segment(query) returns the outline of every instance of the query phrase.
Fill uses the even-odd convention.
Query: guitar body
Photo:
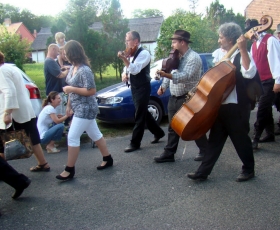
[[[224,61],[207,71],[203,76],[200,81],[198,85],[195,93],[189,101],[185,102],[175,115],[173,117],[171,121],[171,127],[183,140],[187,141],[191,140],[195,140],[199,138],[207,132],[212,126],[215,121],[221,104],[227,97],[231,92],[235,86],[235,67],[230,61],[226,62]]]

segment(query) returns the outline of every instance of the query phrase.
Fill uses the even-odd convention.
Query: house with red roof
[[[29,41],[31,43],[33,42],[35,38],[34,37],[22,22],[12,23],[10,18],[6,18],[4,21],[3,25],[6,26],[8,32],[13,34],[15,33],[20,35],[21,39],[25,39]]]

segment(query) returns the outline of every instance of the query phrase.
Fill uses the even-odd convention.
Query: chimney
[[[36,29],[34,29],[33,36],[35,39],[37,37],[37,33]]]
[[[11,25],[11,19],[10,18],[6,18],[5,17],[4,22],[3,24],[8,27]]]

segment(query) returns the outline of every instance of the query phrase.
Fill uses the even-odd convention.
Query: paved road
[[[166,142],[165,136],[159,144],[152,145],[148,142],[153,138],[150,133],[146,131],[142,145],[142,150],[131,153],[124,153],[123,150],[129,142],[130,136],[120,137],[107,140],[108,147],[114,158],[114,167],[104,171],[97,171],[96,167],[102,161],[98,149],[91,149],[89,144],[83,144],[76,168],[76,175],[74,180],[60,183],[54,177],[63,170],[67,155],[66,148],[60,153],[46,155],[51,167],[51,171],[47,173],[31,173],[27,169],[35,163],[34,158],[9,162],[17,169],[31,178],[32,182],[30,186],[17,201],[10,199],[13,189],[4,183],[0,181],[0,208],[3,215],[0,219],[0,230],[17,229],[61,229],[204,229],[243,229],[247,230],[280,229],[280,216],[279,212],[280,196],[280,156],[279,147],[280,137],[276,137],[276,143],[270,143],[262,144],[259,151],[255,152],[256,168],[256,176],[253,180],[242,183],[235,182],[235,178],[240,173],[241,163],[229,139],[208,181],[198,183],[190,180],[185,176],[186,173],[195,171],[199,164],[193,160],[198,150],[194,142],[187,142],[187,149],[186,154],[182,155],[185,142],[180,143],[175,163],[156,164],[152,161],[153,157],[161,153]],[[250,118],[255,119],[255,110]],[[279,117],[275,111],[275,121]]]

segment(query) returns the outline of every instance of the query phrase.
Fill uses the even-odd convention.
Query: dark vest
[[[253,54],[253,58],[255,62],[257,68],[260,75],[261,82],[262,81],[272,79],[272,75],[270,69],[267,56],[268,52],[267,47],[267,40],[273,35],[269,34],[266,34],[261,41],[257,50],[257,47],[256,42],[253,43],[252,48]]]
[[[252,79],[245,79],[240,71],[241,67],[240,62],[240,53],[238,53],[235,58],[233,63],[236,67],[236,71],[235,75],[236,77],[236,87],[238,104],[242,106],[246,106],[249,104],[251,105],[251,109],[254,109],[256,101],[256,100],[263,92],[262,86],[258,72],[256,74]]]
[[[131,87],[135,87],[136,88],[140,87],[145,84],[149,82],[150,82],[151,78],[150,77],[150,61],[149,64],[144,68],[137,74],[136,75],[130,74],[130,79]],[[139,54],[143,49],[141,46],[136,52],[132,61],[133,64],[135,60]]]

